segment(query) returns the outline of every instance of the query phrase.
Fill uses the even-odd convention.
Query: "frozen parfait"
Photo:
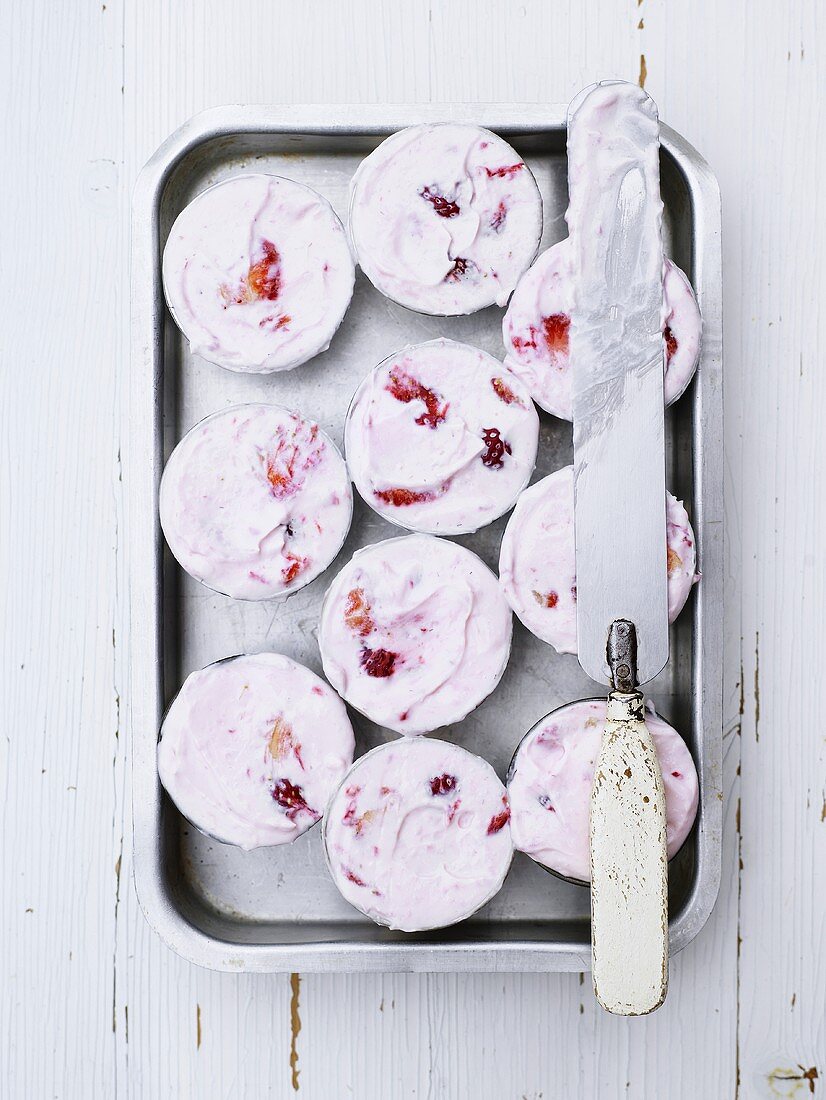
[[[567,466],[542,479],[522,494],[507,525],[501,545],[499,569],[500,582],[507,601],[527,629],[562,653],[577,653],[577,629],[573,466]],[[666,502],[667,531],[668,609],[670,622],[674,621],[684,606],[693,585],[698,579],[694,533],[684,506],[669,493]]]
[[[421,734],[461,720],[496,688],[509,658],[512,624],[511,613],[494,574],[474,553],[456,544],[426,535],[411,535],[374,544],[357,551],[335,579],[324,600],[319,631],[319,643],[325,675],[351,705],[378,724],[404,734]]]
[[[382,362],[362,381],[349,410],[345,430],[345,449],[349,471],[362,498],[382,516],[408,529],[439,534],[455,534],[473,532],[509,510],[533,473],[538,440],[538,416],[525,386],[484,351],[450,340],[438,339],[406,349]]]
[[[160,489],[160,518],[165,537],[175,558],[190,575],[216,591],[239,599],[256,600],[271,598],[301,588],[327,568],[340,550],[349,529],[352,513],[352,493],[344,462],[336,446],[316,424],[280,406],[252,403],[216,412],[191,429],[174,449],[165,468]]]
[[[354,263],[343,226],[327,200],[307,186],[279,176],[256,174],[234,177],[206,189],[182,210],[171,228],[163,254],[163,282],[170,313],[190,343],[192,351],[207,360],[235,371],[266,373],[295,368],[327,348],[349,305],[354,285]]]
[[[589,814],[595,762],[600,746],[606,714],[605,698],[572,703],[553,712],[536,724],[522,740],[512,761],[508,779],[512,833],[515,847],[558,875],[581,882],[590,882]],[[668,858],[673,857],[684,842],[694,822],[698,804],[698,777],[692,757],[680,734],[652,711],[644,717],[657,751],[665,789]]]
[[[266,653],[229,658],[189,674],[163,721],[158,752],[159,779],[178,809],[195,827],[218,840],[246,849],[292,842],[319,820],[330,796],[352,762],[355,738],[343,702],[321,678],[284,655]]]
[[[574,292],[569,240],[565,239],[543,252],[520,280],[512,297],[503,321],[503,339],[506,351],[505,363],[523,382],[538,405],[551,414],[569,421],[572,417],[572,394],[568,352],[568,339]],[[665,357],[664,394],[667,405],[678,399],[691,381],[698,361],[702,324],[694,292],[685,274],[667,258],[664,265],[664,300],[663,333]]]
[[[378,290],[401,305],[426,314],[443,315],[468,314],[495,303],[503,306],[538,250],[542,229],[542,202],[535,179],[523,159],[502,138],[476,125],[460,123],[415,124],[389,137],[361,162],[351,184],[349,228],[353,247],[362,270]]]
[[[398,740],[378,747],[359,759],[343,780],[324,814],[323,833],[330,873],[344,898],[375,922],[407,933],[449,926],[470,916],[498,892],[510,866],[513,850],[509,825],[510,812],[506,790],[488,763],[456,745],[428,738]]]

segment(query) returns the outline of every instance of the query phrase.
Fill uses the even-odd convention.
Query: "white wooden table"
[[[148,0],[3,0],[0,41],[0,537],[2,845],[0,851],[0,1094],[3,1098],[260,1097],[449,1098],[481,1100],[807,1096],[826,1092],[826,741],[818,701],[826,658],[826,407],[823,176],[826,21],[820,0]],[[177,959],[148,931],[131,885],[128,748],[121,733],[119,699],[129,654],[120,467],[121,401],[128,368],[128,209],[135,173],[168,132],[202,107],[227,102],[568,100],[579,87],[604,76],[637,79],[642,70],[664,118],[704,152],[719,176],[724,202],[727,556],[726,640],[726,820],[723,883],[717,910],[697,941],[673,961],[669,1002],[649,1020],[613,1020],[597,1010],[583,976],[237,976],[203,972]]]

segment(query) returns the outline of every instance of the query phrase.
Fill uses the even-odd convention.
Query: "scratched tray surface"
[[[382,297],[359,271],[351,307],[328,352],[294,371],[268,376],[237,375],[193,357],[162,302],[159,260],[171,224],[187,202],[209,185],[244,172],[273,172],[320,190],[344,220],[349,180],[358,163],[382,138],[412,121],[466,116],[494,129],[512,142],[537,177],[544,204],[543,250],[564,236],[567,198],[564,109],[532,108],[428,109],[326,109],[223,108],[195,118],[165,144],[144,171],[136,191],[133,232],[133,365],[130,521],[140,543],[151,529],[155,552],[132,557],[134,651],[131,694],[136,885],[148,920],[167,941],[188,958],[216,968],[278,969],[584,969],[589,963],[589,891],[563,882],[517,852],[504,888],[477,916],[450,929],[411,936],[380,929],[343,901],[325,870],[319,827],[290,845],[244,852],[205,837],[187,823],[158,787],[154,747],[160,718],[188,672],[227,655],[264,650],[283,652],[321,674],[316,630],[322,597],[332,578],[358,547],[401,533],[356,498],[352,530],[339,557],[321,577],[285,600],[251,603],[214,594],[184,574],[162,543],[157,520],[157,481],[163,463],[184,433],[207,414],[240,402],[279,402],[316,419],[341,447],[345,412],[358,383],[374,365],[406,344],[441,336],[469,342],[502,359],[501,310],[494,307],[462,319],[418,316]],[[704,579],[671,631],[671,662],[648,690],[658,709],[686,736],[701,775],[701,818],[669,872],[673,948],[678,949],[700,929],[716,897],[720,841],[720,667],[717,622],[720,604],[720,514],[719,259],[714,267],[716,212],[697,209],[702,199],[684,143],[661,156],[666,252],[694,279],[706,324],[701,376],[668,415],[668,486],[688,504],[697,534]],[[510,664],[498,689],[463,722],[435,733],[484,756],[503,778],[519,738],[553,707],[600,692],[571,656],[559,656],[515,620]],[[572,461],[571,426],[543,413],[535,480]],[[456,538],[495,569],[506,517],[473,535]],[[393,735],[351,711],[359,754]]]

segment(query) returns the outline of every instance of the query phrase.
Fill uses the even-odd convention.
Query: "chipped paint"
[[[301,977],[299,973],[290,973],[290,980],[291,993],[290,1010],[291,1037],[289,1061],[292,1087],[295,1092],[299,1091],[299,1079],[297,1039],[302,1026],[299,1011],[299,1002]]]
[[[640,67],[638,83],[640,88],[645,89],[645,82],[647,78],[647,68],[645,56],[642,52],[640,58]]]
[[[200,1050],[202,1042],[202,1032],[201,1009],[200,1004],[196,1004],[196,1050]]]

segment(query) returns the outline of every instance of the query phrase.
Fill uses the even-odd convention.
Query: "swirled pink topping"
[[[503,339],[506,351],[505,363],[523,382],[538,405],[551,414],[570,421],[573,416],[568,351],[568,331],[573,303],[572,275],[569,262],[569,241],[565,239],[543,252],[520,280],[512,297],[503,321]],[[665,352],[664,394],[667,405],[678,399],[691,381],[698,361],[702,322],[695,296],[686,276],[672,261],[665,259],[663,284],[665,308],[664,332]]]
[[[167,301],[174,319],[189,340],[193,352],[214,363],[238,371],[265,373],[294,368],[327,348],[347,309],[354,285],[354,264],[342,225],[326,199],[307,186],[281,177],[261,174],[231,178],[202,192],[180,213],[172,227],[163,255],[163,279]]]
[[[500,137],[472,124],[444,123],[412,126],[389,137],[361,163],[352,180],[350,206],[350,235],[362,270],[381,292],[402,305],[424,313],[450,315],[470,313],[494,303],[503,305],[536,253],[542,229],[542,201],[535,181],[524,160]]]
[[[278,654],[267,653],[224,660],[189,675],[164,720],[158,754],[160,780],[182,814],[199,829],[221,841],[247,849],[290,842],[317,822],[331,793],[353,760],[354,736],[343,702],[323,680],[291,659]]]
[[[379,924],[410,932],[448,926],[468,917],[500,890],[511,861],[510,812],[505,788],[487,762],[453,744],[426,738],[386,743],[362,757],[346,775],[325,813],[323,828],[329,866],[335,883],[345,899]]]
[[[359,550],[337,576],[324,599],[318,639],[326,676],[347,701],[373,721],[404,734],[421,734],[461,720],[496,687],[508,662],[512,616],[494,575],[475,554],[453,543],[423,534],[383,541]]]
[[[605,699],[581,701],[560,708],[537,723],[520,744],[511,767],[508,786],[511,809],[511,826],[515,847],[558,874],[584,882],[590,882],[589,814],[595,762],[600,746],[606,711]],[[692,756],[680,735],[652,711],[644,718],[653,738],[663,777],[666,801],[668,857],[674,856],[684,842],[694,822],[698,804],[698,779]]]
[[[576,653],[576,590],[573,468],[569,465],[542,479],[522,494],[507,525],[501,545],[499,568],[500,582],[507,601],[527,629],[562,653]],[[667,493],[667,544],[669,621],[673,622],[685,604],[693,584],[698,580],[694,534],[683,504]]]
[[[177,561],[192,576],[218,591],[239,599],[267,599],[305,586],[332,562],[347,535],[352,513],[352,494],[344,461],[332,441],[312,422],[279,406],[259,404],[234,407],[211,415],[188,432],[170,456],[160,486],[160,518],[165,537]]]
[[[361,495],[378,513],[408,529],[439,534],[471,533],[510,509],[533,472],[538,438],[538,418],[527,390],[495,358],[467,345],[442,339],[414,346],[385,360],[368,375],[357,390],[346,421],[345,440],[348,468]]]

